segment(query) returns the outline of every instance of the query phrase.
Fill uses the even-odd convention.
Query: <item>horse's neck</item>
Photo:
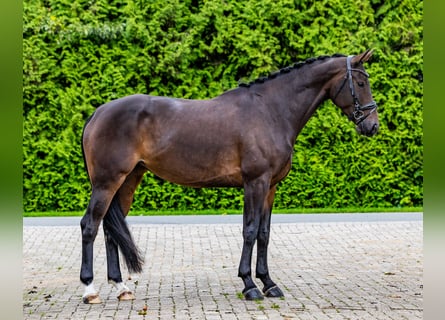
[[[329,89],[329,83],[333,76],[338,70],[333,63],[328,62],[324,62],[314,65],[305,66],[306,70],[294,70],[288,74],[284,75],[273,80],[274,83],[267,90],[269,98],[268,107],[273,109],[283,116],[283,121],[288,122],[288,126],[292,127],[294,131],[292,134],[294,139],[317,109],[327,98],[327,94]]]

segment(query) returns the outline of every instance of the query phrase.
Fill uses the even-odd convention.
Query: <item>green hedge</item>
[[[332,0],[314,1],[266,0],[258,1],[236,0],[153,0],[149,1],[91,0],[24,0],[23,55],[23,112],[24,116],[23,161],[24,208],[25,212],[40,211],[72,211],[86,209],[91,189],[83,165],[80,143],[82,127],[86,118],[100,105],[112,99],[135,93],[144,93],[189,98],[210,98],[236,86],[239,80],[247,81],[309,57],[332,53],[357,54],[368,48],[375,48],[375,54],[367,67],[375,100],[378,104],[381,124],[380,134],[373,138],[359,136],[352,125],[331,102],[326,102],[306,125],[296,143],[292,171],[278,188],[275,208],[411,207],[423,205],[422,131],[423,61],[423,2],[416,0]],[[185,188],[162,181],[148,173],[136,193],[133,209],[140,210],[195,209],[240,209],[242,205],[242,189],[197,189]]]

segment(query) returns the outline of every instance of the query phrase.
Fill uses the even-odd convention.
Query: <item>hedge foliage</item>
[[[210,98],[237,86],[238,80],[251,80],[301,60],[324,54],[357,54],[368,48],[376,49],[372,60],[367,66],[375,100],[378,104],[381,126],[380,133],[374,138],[359,137],[352,125],[330,101],[321,106],[297,139],[291,173],[278,187],[275,208],[409,207],[422,205],[423,193],[422,140],[423,52],[423,2],[418,0],[260,0],[185,0],[25,0],[23,20],[23,100],[24,130],[23,143],[24,161],[23,165],[24,211],[76,211],[85,209],[89,199],[90,187],[82,160],[80,142],[83,123],[96,107],[112,99],[135,93],[143,93],[188,98]],[[243,200],[242,189],[192,189],[174,185],[147,174],[135,195],[134,210],[186,209],[241,209]]]

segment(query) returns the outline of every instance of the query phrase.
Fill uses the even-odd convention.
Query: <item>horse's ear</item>
[[[366,62],[370,59],[374,51],[372,50],[374,49],[369,49],[367,50],[361,54],[357,55],[352,58],[352,64],[358,64]]]

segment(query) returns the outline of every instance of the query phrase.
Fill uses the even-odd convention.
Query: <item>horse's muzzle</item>
[[[379,128],[379,124],[378,122],[370,121],[362,121],[356,128],[358,133],[369,137],[373,136],[378,132]]]

